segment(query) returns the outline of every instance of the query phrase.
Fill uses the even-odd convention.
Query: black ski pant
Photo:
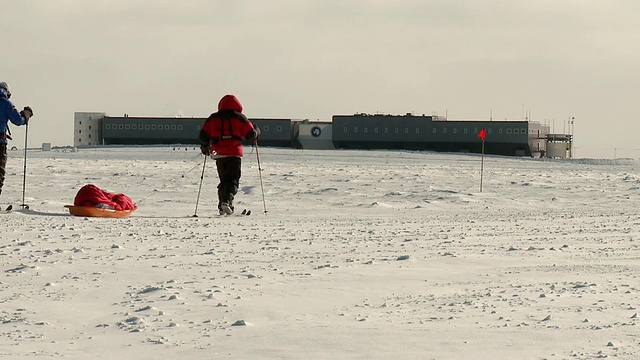
[[[224,157],[216,159],[217,170],[220,181],[218,185],[218,207],[222,203],[227,203],[232,206],[234,198],[238,191],[241,174],[241,157]]]
[[[2,193],[2,189],[5,177],[6,170],[7,154],[7,144],[0,144],[0,194]]]

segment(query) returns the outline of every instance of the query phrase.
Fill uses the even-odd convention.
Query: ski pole
[[[263,185],[262,174],[261,176],[262,169],[260,164],[260,160],[258,147],[257,140],[253,142],[255,147],[256,152],[257,162],[259,175],[261,188],[262,195],[263,205],[265,215],[266,217],[267,212],[265,198]]]
[[[29,209],[29,206],[25,204],[26,181],[27,165],[27,157],[28,135],[28,121],[25,125],[26,129],[25,130],[25,135],[24,156],[23,181],[22,192],[22,203],[20,206],[24,209]]]
[[[193,217],[198,217],[197,214],[197,212],[199,200],[202,185],[205,171],[206,163],[208,156],[205,156],[204,162],[203,165],[202,173],[201,175],[199,188],[196,202],[195,209]]]

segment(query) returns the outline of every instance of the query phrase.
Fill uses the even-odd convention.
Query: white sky
[[[3,55],[0,59],[0,80],[10,84],[16,106],[32,105],[36,116],[29,128],[29,147],[45,142],[61,145],[72,144],[74,111],[98,111],[111,115],[203,117],[214,111],[222,94],[235,93],[243,103],[248,117],[279,117],[330,120],[332,115],[361,112],[447,114],[450,119],[499,119],[519,119],[530,110],[533,120],[549,121],[559,133],[568,117],[575,117],[576,155],[580,157],[614,157],[640,157],[635,101],[640,93],[640,49],[640,1],[634,0],[463,0],[267,0],[102,0],[3,0],[0,9]],[[22,146],[24,130],[13,127],[14,145]]]

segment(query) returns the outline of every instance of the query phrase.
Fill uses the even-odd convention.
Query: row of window
[[[167,131],[172,130],[179,130],[177,131],[183,130],[183,125],[173,125],[165,124],[166,125],[149,124],[105,124],[105,129],[108,130],[163,130]]]
[[[270,129],[268,125],[265,125],[260,127],[263,132],[269,132],[269,128]],[[276,126],[276,130],[277,132],[281,132],[283,130],[282,126]]]
[[[177,131],[183,130],[183,125],[172,125],[164,124],[166,125],[152,124],[105,124],[105,129],[108,130],[179,130]],[[269,132],[271,128],[267,125],[265,125],[260,128],[264,132]],[[283,126],[276,126],[275,131],[279,132],[283,131]],[[196,130],[199,131],[201,127],[199,125]]]
[[[79,125],[82,125],[82,121],[79,121]],[[91,130],[91,125],[90,126],[89,124],[88,129]]]
[[[526,134],[527,130],[524,128],[506,128],[506,134]],[[400,128],[397,127],[392,131],[397,134],[401,132]],[[442,134],[448,134],[448,128],[442,128]],[[450,130],[454,134],[458,134],[458,128],[454,128]],[[361,129],[363,133],[368,133],[369,128],[365,127]],[[374,133],[379,133],[379,129],[380,128],[376,127],[372,129]],[[353,127],[353,132],[358,134],[359,128],[357,127]],[[409,128],[404,128],[404,133],[408,135],[410,131]],[[433,127],[432,132],[434,134],[438,134],[438,129]],[[473,134],[478,134],[479,131],[477,127],[473,129]],[[348,133],[350,131],[346,125],[344,128],[344,133]],[[383,132],[386,134],[389,133],[389,128],[385,127]],[[465,135],[468,133],[468,128],[461,129]],[[419,128],[415,128],[415,133],[417,134],[421,133]],[[501,128],[497,130],[499,134],[503,134],[503,129]],[[493,129],[487,129],[487,134],[491,134]]]

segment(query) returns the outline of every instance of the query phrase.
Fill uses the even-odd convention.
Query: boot
[[[233,214],[234,211],[233,206],[228,203],[224,202],[219,205],[219,211],[220,215],[229,215]]]

